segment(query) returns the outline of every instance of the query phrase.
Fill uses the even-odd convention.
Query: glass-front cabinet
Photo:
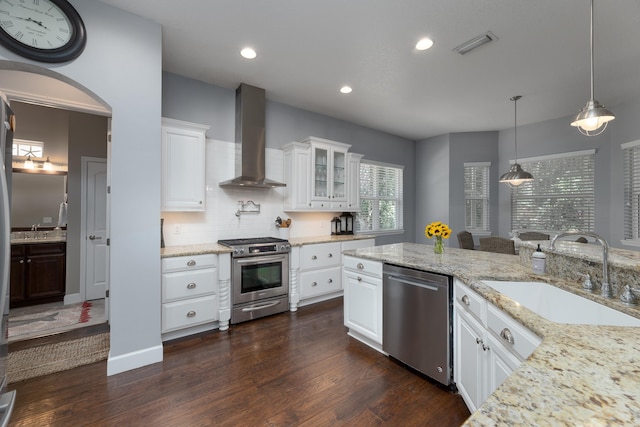
[[[285,189],[285,211],[355,211],[359,209],[358,203],[359,163],[363,155],[356,155],[348,151],[351,146],[343,143],[315,137],[310,137],[300,142],[292,142],[283,147],[285,168],[284,173],[284,180],[287,185]]]
[[[337,143],[330,144],[311,141],[312,153],[312,164],[313,168],[312,191],[312,205],[319,208],[326,207],[338,208],[341,209],[345,207],[347,196],[347,188],[346,184],[347,180],[347,151],[350,146]]]

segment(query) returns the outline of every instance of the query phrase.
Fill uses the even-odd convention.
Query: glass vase
[[[443,254],[444,252],[444,245],[442,236],[434,236],[434,253],[437,254]]]

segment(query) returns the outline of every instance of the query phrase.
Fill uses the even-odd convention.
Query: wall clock
[[[79,14],[67,0],[0,0],[0,44],[23,57],[42,62],[55,63],[68,61],[77,58],[82,52],[86,43],[86,34],[84,24]]]

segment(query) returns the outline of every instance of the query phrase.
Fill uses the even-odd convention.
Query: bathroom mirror
[[[23,173],[14,169],[12,176],[11,207],[11,228],[31,228],[33,224],[38,224],[42,227],[54,227],[58,225],[58,217],[60,205],[63,201],[67,185],[67,172],[49,173]]]

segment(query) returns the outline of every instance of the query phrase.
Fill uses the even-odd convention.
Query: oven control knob
[[[239,253],[240,255],[244,254],[245,251],[242,247],[240,250],[239,248]]]

